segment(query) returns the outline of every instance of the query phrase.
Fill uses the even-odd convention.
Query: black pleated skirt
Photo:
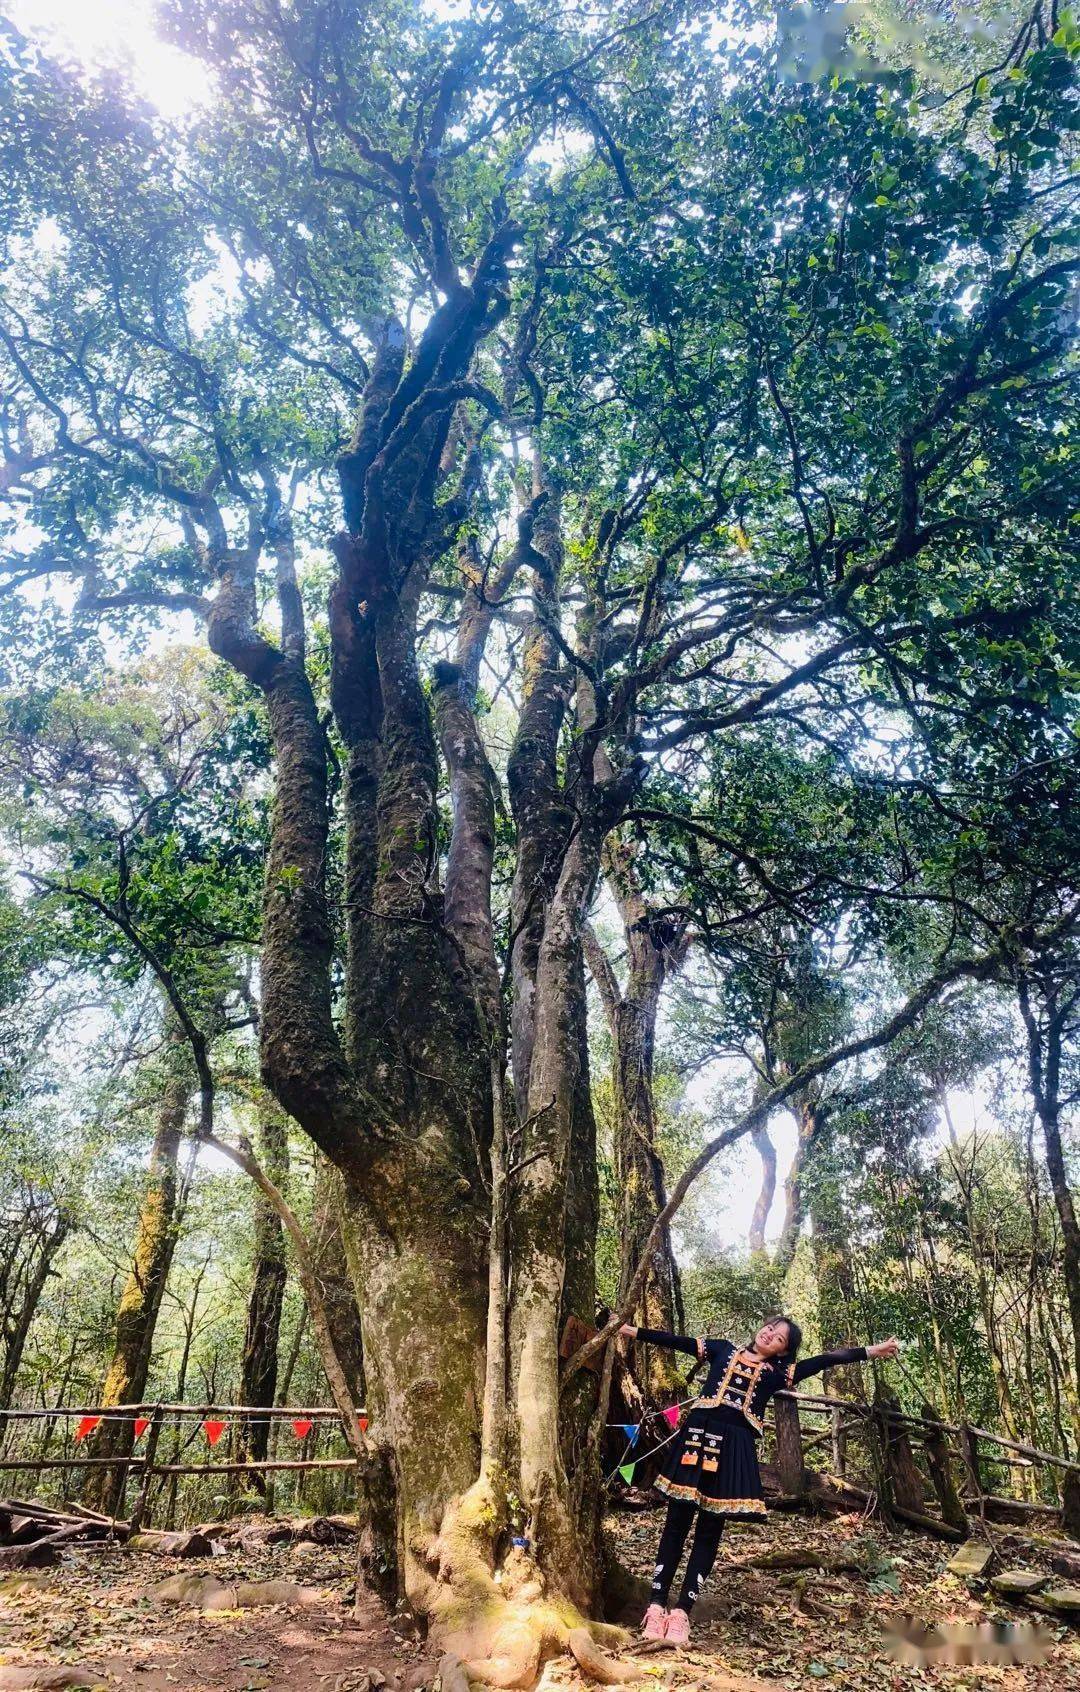
[[[667,1498],[695,1504],[703,1510],[736,1521],[762,1520],[766,1511],[758,1461],[756,1440],[752,1430],[738,1411],[719,1406],[713,1409],[690,1412],[675,1438],[654,1486]]]

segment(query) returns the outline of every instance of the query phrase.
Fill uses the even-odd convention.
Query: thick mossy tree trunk
[[[253,1201],[253,1255],[251,1289],[248,1301],[238,1400],[244,1405],[267,1409],[274,1406],[278,1375],[278,1344],[287,1273],[287,1259],[284,1233],[279,1215],[256,1186]],[[284,1191],[288,1176],[288,1131],[284,1115],[270,1102],[260,1111],[258,1154],[263,1169],[278,1188]],[[255,1464],[267,1458],[271,1418],[255,1415],[242,1420],[235,1460]],[[265,1477],[256,1468],[249,1479],[259,1491],[265,1491]]]
[[[570,695],[556,631],[562,546],[558,502],[534,441],[533,484],[520,491],[517,542],[491,572],[458,540],[463,587],[454,660],[437,664],[430,692],[418,665],[418,608],[434,563],[459,536],[481,473],[466,402],[496,403],[472,378],[473,355],[506,311],[510,226],[497,227],[466,280],[438,241],[433,256],[443,298],[411,351],[397,321],[385,324],[348,449],[338,462],[346,526],[334,543],[338,569],[330,600],[331,704],[343,753],[345,974],[341,1030],[334,1015],[330,968],[336,938],[325,883],[330,838],[327,740],[306,668],[304,621],[287,512],[271,476],[260,528],[245,549],[230,549],[206,513],[220,584],[209,618],[210,645],[264,694],[277,771],[263,910],[261,1056],[266,1083],[337,1170],[342,1236],[362,1320],[366,1400],[376,1452],[360,1479],[384,1561],[397,1567],[397,1593],[429,1616],[465,1658],[504,1661],[527,1680],[547,1637],[565,1638],[569,1603],[593,1604],[598,1593],[600,1480],[596,1454],[603,1411],[591,1376],[560,1394],[558,1335],[563,1312],[595,1313],[596,1147],[588,1084],[582,931],[598,878],[602,845],[641,771],[615,775],[599,764],[595,703],[579,696],[570,762],[559,742]],[[533,585],[518,729],[507,775],[517,852],[512,893],[511,1012],[505,1015],[491,910],[496,793],[477,718],[477,675],[494,609],[523,572]],[[273,644],[257,626],[256,570],[265,543],[275,549],[281,640]],[[452,819],[444,857],[439,808],[441,758]],[[524,380],[511,357],[505,409]],[[530,1543],[510,1548],[515,1522]]]
[[[512,1235],[513,1265],[509,1355],[521,1496],[528,1501],[540,1568],[578,1603],[589,1604],[598,1590],[600,1494],[595,1456],[604,1410],[603,1394],[592,1422],[579,1379],[571,1394],[561,1395],[558,1368],[558,1327],[565,1304],[568,1227],[575,1221],[573,1149],[579,1140],[575,1125],[586,1058],[580,1038],[584,976],[582,959],[585,925],[600,874],[603,843],[621,815],[641,773],[635,766],[614,773],[602,749],[597,695],[588,675],[597,673],[600,656],[590,631],[597,625],[588,602],[578,619],[578,644],[585,660],[575,688],[575,742],[562,789],[551,789],[554,659],[545,636],[551,625],[549,606],[559,578],[550,561],[562,551],[553,545],[547,568],[535,571],[533,619],[529,634],[532,652],[518,738],[510,763],[520,779],[522,757],[536,766],[549,804],[524,807],[518,794],[520,872],[523,841],[535,826],[554,841],[572,802],[573,817],[550,892],[538,916],[519,886],[520,944],[528,930],[531,948],[517,958],[518,988],[514,1034],[515,1086],[519,1094],[520,1179],[515,1194]],[[579,1454],[571,1471],[567,1452]],[[550,865],[551,851],[537,860]]]
[[[327,744],[305,665],[305,634],[287,513],[271,494],[262,530],[277,552],[281,639],[275,646],[256,628],[255,585],[258,551],[223,552],[209,628],[212,647],[261,689],[266,700],[277,774],[264,907],[261,1046],[264,1077],[278,1097],[340,1173],[342,1233],[363,1322],[367,1406],[394,1502],[394,1558],[402,1592],[418,1609],[433,1610],[454,1574],[440,1541],[451,1508],[477,1479],[485,1378],[491,1077],[462,926],[452,915],[468,904],[438,882],[437,739],[417,661],[416,609],[431,563],[452,531],[451,512],[436,499],[453,467],[448,424],[477,345],[503,309],[508,230],[495,234],[468,284],[447,275],[447,301],[433,316],[410,361],[400,325],[389,322],[371,371],[352,444],[339,464],[347,528],[337,541],[339,573],[331,598],[332,703],[345,754],[347,968],[345,1019],[341,1038],[332,1014],[329,966],[334,941],[325,884],[328,839]],[[470,830],[464,827],[456,874],[466,873]]]
[[[182,1061],[183,1040],[174,1036],[170,1043],[169,1067],[163,1083],[157,1125],[138,1216],[130,1266],[116,1312],[112,1356],[98,1399],[102,1406],[139,1403],[145,1394],[158,1315],[173,1256],[179,1223],[177,1163],[193,1081]],[[111,1419],[104,1416],[87,1442],[86,1456],[125,1459],[133,1450],[134,1426],[130,1418]],[[113,1514],[122,1501],[124,1469],[118,1465],[88,1470],[82,1500],[90,1507]]]

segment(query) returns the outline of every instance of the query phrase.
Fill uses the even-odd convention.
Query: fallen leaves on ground
[[[78,1548],[57,1567],[0,1581],[0,1625],[8,1668],[70,1670],[69,1685],[103,1685],[113,1692],[387,1692],[420,1692],[435,1685],[437,1659],[429,1646],[405,1636],[372,1598],[354,1618],[352,1607],[355,1550],[352,1546],[270,1544],[229,1548],[223,1556],[176,1565],[185,1574],[209,1574],[230,1588],[271,1579],[316,1589],[308,1605],[204,1613],[184,1604],[162,1605],[153,1596],[163,1563],[114,1548]],[[1080,1692],[1080,1634],[1050,1621],[1051,1651],[1042,1666],[908,1666],[887,1656],[885,1631],[890,1618],[906,1613],[924,1624],[1039,1621],[983,1589],[970,1589],[945,1571],[953,1547],[908,1531],[892,1536],[857,1517],[828,1521],[776,1513],[760,1526],[728,1530],[708,1593],[696,1612],[690,1649],[628,1647],[617,1660],[637,1666],[642,1692],[748,1692],[752,1685],[798,1692]],[[639,1577],[651,1574],[663,1512],[616,1514],[609,1523],[621,1560]],[[545,1666],[543,1692],[596,1692],[569,1654]],[[1031,1549],[998,1534],[1004,1564],[1038,1565]],[[790,1565],[816,1554],[827,1567],[752,1567],[751,1558],[775,1551]],[[79,1681],[82,1671],[101,1678]]]
[[[791,1692],[844,1688],[842,1692],[986,1692],[1080,1692],[1080,1632],[1050,1624],[1051,1646],[1043,1665],[904,1665],[887,1655],[886,1636],[890,1620],[900,1614],[913,1615],[926,1625],[996,1623],[1033,1626],[1046,1619],[1004,1602],[989,1590],[969,1588],[945,1570],[956,1546],[906,1530],[891,1536],[881,1525],[855,1516],[829,1520],[773,1512],[764,1524],[728,1528],[705,1598],[696,1606],[691,1649],[664,1657],[671,1670],[664,1683],[673,1692],[720,1692],[725,1674],[766,1680]],[[663,1513],[615,1513],[608,1522],[621,1561],[638,1576],[651,1574]],[[761,1553],[785,1553],[792,1562],[800,1551],[820,1555],[828,1570],[747,1567]],[[1031,1548],[998,1533],[1003,1563],[1034,1564]],[[845,1560],[859,1565],[865,1573],[838,1567]]]

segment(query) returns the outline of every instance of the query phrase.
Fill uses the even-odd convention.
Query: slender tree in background
[[[364,1371],[362,1323],[356,1297],[355,1283],[347,1262],[341,1216],[342,1198],[341,1181],[333,1165],[321,1159],[315,1177],[312,1247],[316,1273],[326,1310],[334,1345],[354,1402],[362,1406],[366,1399]]]
[[[256,1187],[252,1199],[254,1216],[251,1288],[248,1299],[238,1401],[246,1406],[272,1407],[275,1403],[279,1366],[278,1346],[284,1294],[288,1270],[285,1238],[280,1216]],[[257,1147],[261,1165],[278,1190],[286,1190],[289,1163],[287,1122],[270,1100],[259,1111]],[[236,1460],[255,1463],[267,1457],[271,1419],[254,1415],[243,1422]],[[257,1488],[264,1491],[266,1484],[256,1470],[252,1477]]]
[[[1080,1226],[1075,1195],[1068,1171],[1062,1132],[1063,1119],[1078,1098],[1075,1058],[1076,1036],[1080,1023],[1080,970],[1074,947],[1060,947],[1051,952],[1018,960],[1015,975],[1017,999],[1026,1037],[1030,1095],[1043,1138],[1048,1172],[1061,1231],[1062,1263],[1073,1335],[1075,1380],[1080,1384]]]
[[[179,1169],[180,1151],[194,1083],[183,1033],[173,1024],[167,1024],[166,1043],[162,1058],[157,1118],[145,1184],[140,1197],[130,1262],[116,1310],[111,1359],[94,1402],[106,1408],[143,1402],[152,1359],[156,1325],[182,1219],[184,1198]],[[134,1426],[132,1418],[104,1415],[87,1442],[87,1456],[100,1459],[125,1457],[133,1450]],[[89,1469],[83,1495],[86,1505],[114,1515],[122,1499],[124,1475],[122,1466]]]

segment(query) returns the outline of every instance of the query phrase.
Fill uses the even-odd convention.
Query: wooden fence
[[[242,1478],[355,1470],[355,1460],[347,1451],[338,1409],[326,1406],[189,1405],[158,1402],[104,1406],[17,1407],[0,1412],[0,1477],[6,1473],[36,1475],[57,1473],[65,1477],[61,1495],[68,1496],[67,1479],[97,1468],[122,1471],[116,1515],[132,1532],[146,1521],[155,1482],[167,1489],[166,1516],[170,1526],[176,1510],[176,1490],[179,1477],[204,1476]],[[86,1427],[85,1438],[103,1421],[130,1423],[131,1438],[118,1453],[99,1457],[78,1452],[80,1423]],[[269,1427],[268,1455],[261,1459],[235,1460],[235,1434],[260,1422]],[[219,1444],[213,1444],[207,1461],[191,1461],[186,1454],[207,1424],[222,1423]],[[301,1454],[284,1458],[277,1454],[281,1437],[292,1434]],[[129,1518],[126,1503],[129,1484],[139,1482]],[[320,1445],[341,1447],[341,1455],[314,1454]],[[172,1430],[171,1453],[159,1457],[165,1436]],[[310,1424],[303,1432],[293,1431],[293,1424]]]
[[[1067,1535],[1080,1540],[1080,1463],[972,1425],[947,1423],[933,1415],[905,1412],[894,1399],[882,1397],[872,1403],[803,1393],[780,1393],[772,1402],[778,1502],[794,1504],[811,1499],[856,1505],[871,1498],[885,1519],[894,1517],[945,1537],[960,1539],[968,1532],[971,1518],[1022,1521],[1041,1516],[1060,1516]],[[854,1438],[865,1453],[868,1487],[853,1479],[848,1447]],[[824,1471],[807,1467],[807,1454],[827,1447],[828,1464]],[[1003,1479],[1018,1474],[1022,1481],[1008,1493],[1002,1492]],[[1040,1486],[1050,1497],[1035,1496]]]
[[[1060,1514],[1067,1535],[1080,1541],[1080,1463],[974,1426],[947,1423],[929,1414],[912,1414],[888,1397],[869,1402],[803,1393],[781,1393],[773,1400],[774,1502],[782,1507],[818,1503],[859,1509],[872,1504],[886,1520],[898,1519],[948,1538],[964,1538],[972,1518],[1018,1520]],[[166,1514],[170,1526],[175,1513],[177,1481],[182,1477],[292,1475],[353,1470],[336,1407],[209,1405],[142,1403],[116,1406],[21,1407],[0,1412],[0,1472],[71,1475],[97,1467],[122,1470],[117,1518],[126,1517],[128,1485],[139,1482],[128,1521],[133,1529],[147,1520],[154,1486],[167,1489]],[[102,1457],[78,1453],[76,1429],[90,1418],[131,1421],[133,1437],[128,1450]],[[266,1459],[236,1460],[234,1434],[258,1420],[271,1427]],[[207,1461],[191,1461],[189,1452],[204,1423],[217,1421],[230,1435],[218,1457],[214,1446]],[[995,1489],[993,1470],[1023,1475],[1022,1496],[1009,1496]],[[300,1455],[280,1457],[280,1441],[294,1423],[311,1427],[295,1435]],[[859,1477],[850,1458],[853,1442],[865,1457]],[[173,1432],[170,1454],[159,1457],[168,1428]],[[34,1429],[45,1430],[36,1450],[28,1449]],[[1036,1477],[1050,1497],[1036,1498]],[[135,1439],[135,1419],[145,1424]],[[1060,1477],[1059,1492],[1047,1477]],[[184,1443],[184,1424],[192,1429]]]

